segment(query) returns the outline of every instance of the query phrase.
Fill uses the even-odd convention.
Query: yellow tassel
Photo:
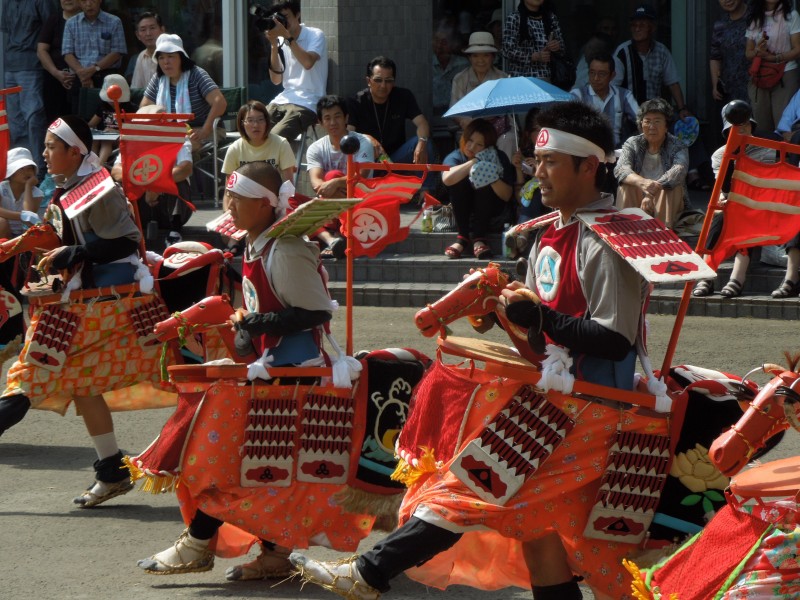
[[[390,477],[393,480],[403,483],[407,487],[411,487],[417,483],[419,479],[423,477],[427,474],[437,471],[437,465],[434,453],[434,449],[425,447],[419,447],[422,451],[422,455],[419,459],[416,467],[409,464],[402,459],[398,459],[398,464],[395,470]]]
[[[678,595],[674,593],[670,594],[668,599],[663,598],[658,588],[654,587],[652,593],[648,589],[643,576],[637,564],[624,558],[622,564],[633,577],[631,588],[633,596],[636,600],[679,600]]]
[[[177,488],[180,483],[180,477],[171,475],[155,475],[149,474],[140,469],[128,456],[124,456],[123,461],[129,470],[131,481],[134,482],[140,479],[144,479],[140,490],[144,492],[149,492],[153,494],[158,494],[172,492]]]
[[[4,364],[8,359],[19,354],[22,343],[22,336],[18,335],[12,340],[8,342],[2,350],[0,350],[0,365]]]

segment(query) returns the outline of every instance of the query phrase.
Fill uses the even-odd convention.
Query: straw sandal
[[[277,548],[268,550],[261,544],[261,552],[256,559],[248,563],[227,568],[225,575],[227,580],[255,580],[281,578],[289,577],[294,571],[294,567],[289,560],[290,550]]]
[[[355,566],[356,555],[336,562],[328,562],[316,561],[298,553],[291,553],[290,559],[304,582],[310,582],[320,586],[348,600],[378,600],[381,596],[380,592],[366,583]]]
[[[134,488],[134,484],[129,479],[125,479],[115,483],[109,483],[96,481],[79,496],[73,499],[73,503],[81,508],[91,508],[118,496],[126,494]],[[101,494],[97,494],[92,491],[99,482],[106,488],[106,492]]]
[[[185,529],[174,544],[174,549],[180,561],[178,564],[169,564],[153,556],[148,559],[138,561],[138,566],[150,574],[167,575],[205,572],[212,569],[214,564],[214,553],[206,546],[198,546],[189,539],[188,529]],[[199,558],[185,562],[181,550],[189,550],[200,554]]]

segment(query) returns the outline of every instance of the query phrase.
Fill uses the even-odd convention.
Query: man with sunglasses
[[[430,133],[430,127],[413,94],[409,89],[396,86],[395,82],[397,70],[394,61],[384,56],[379,56],[368,62],[366,76],[367,87],[350,100],[348,129],[372,136],[379,142],[394,163],[404,163],[426,164],[432,162],[434,153]],[[416,135],[406,139],[405,127],[407,119],[412,121],[416,128]]]

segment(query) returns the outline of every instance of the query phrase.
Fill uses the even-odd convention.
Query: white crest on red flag
[[[176,164],[178,153],[181,149],[186,137],[186,123],[172,120],[148,121],[142,120],[141,115],[125,114],[120,126],[120,153],[122,158],[123,178],[122,184],[127,197],[132,201],[137,199],[146,191],[178,195],[177,185],[172,177],[172,171]],[[167,119],[170,115],[159,115]]]
[[[390,244],[401,241],[409,235],[409,227],[402,227],[400,223],[400,205],[408,202],[421,187],[422,181],[420,177],[390,173],[381,177],[360,180],[355,187],[354,196],[364,200],[354,208],[351,229],[346,212],[341,216],[342,230],[349,239],[349,244],[355,256],[367,256],[374,257]]]

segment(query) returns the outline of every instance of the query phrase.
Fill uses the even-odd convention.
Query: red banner
[[[782,162],[765,164],[745,156],[737,159],[731,183],[731,189],[723,211],[724,216],[722,229],[719,239],[709,254],[708,265],[716,270],[720,263],[738,250],[758,246],[782,244],[790,240],[800,232],[800,169]]]
[[[7,164],[7,154],[10,148],[10,135],[7,118],[5,95],[0,95],[0,175],[5,179]]]
[[[145,123],[128,122],[120,123],[120,151],[122,159],[123,177],[123,187],[129,200],[134,201],[147,191],[174,195],[178,195],[177,185],[172,177],[172,171],[176,164],[178,154],[182,147],[186,137],[186,125],[181,122],[157,121]]]
[[[354,256],[367,256],[374,257],[390,244],[404,240],[409,235],[409,226],[402,227],[400,221],[400,205],[408,202],[421,187],[422,178],[390,173],[382,177],[360,180],[355,187],[354,197],[365,199],[353,209],[353,224],[351,233],[347,213],[341,214],[342,230],[347,237]]]

